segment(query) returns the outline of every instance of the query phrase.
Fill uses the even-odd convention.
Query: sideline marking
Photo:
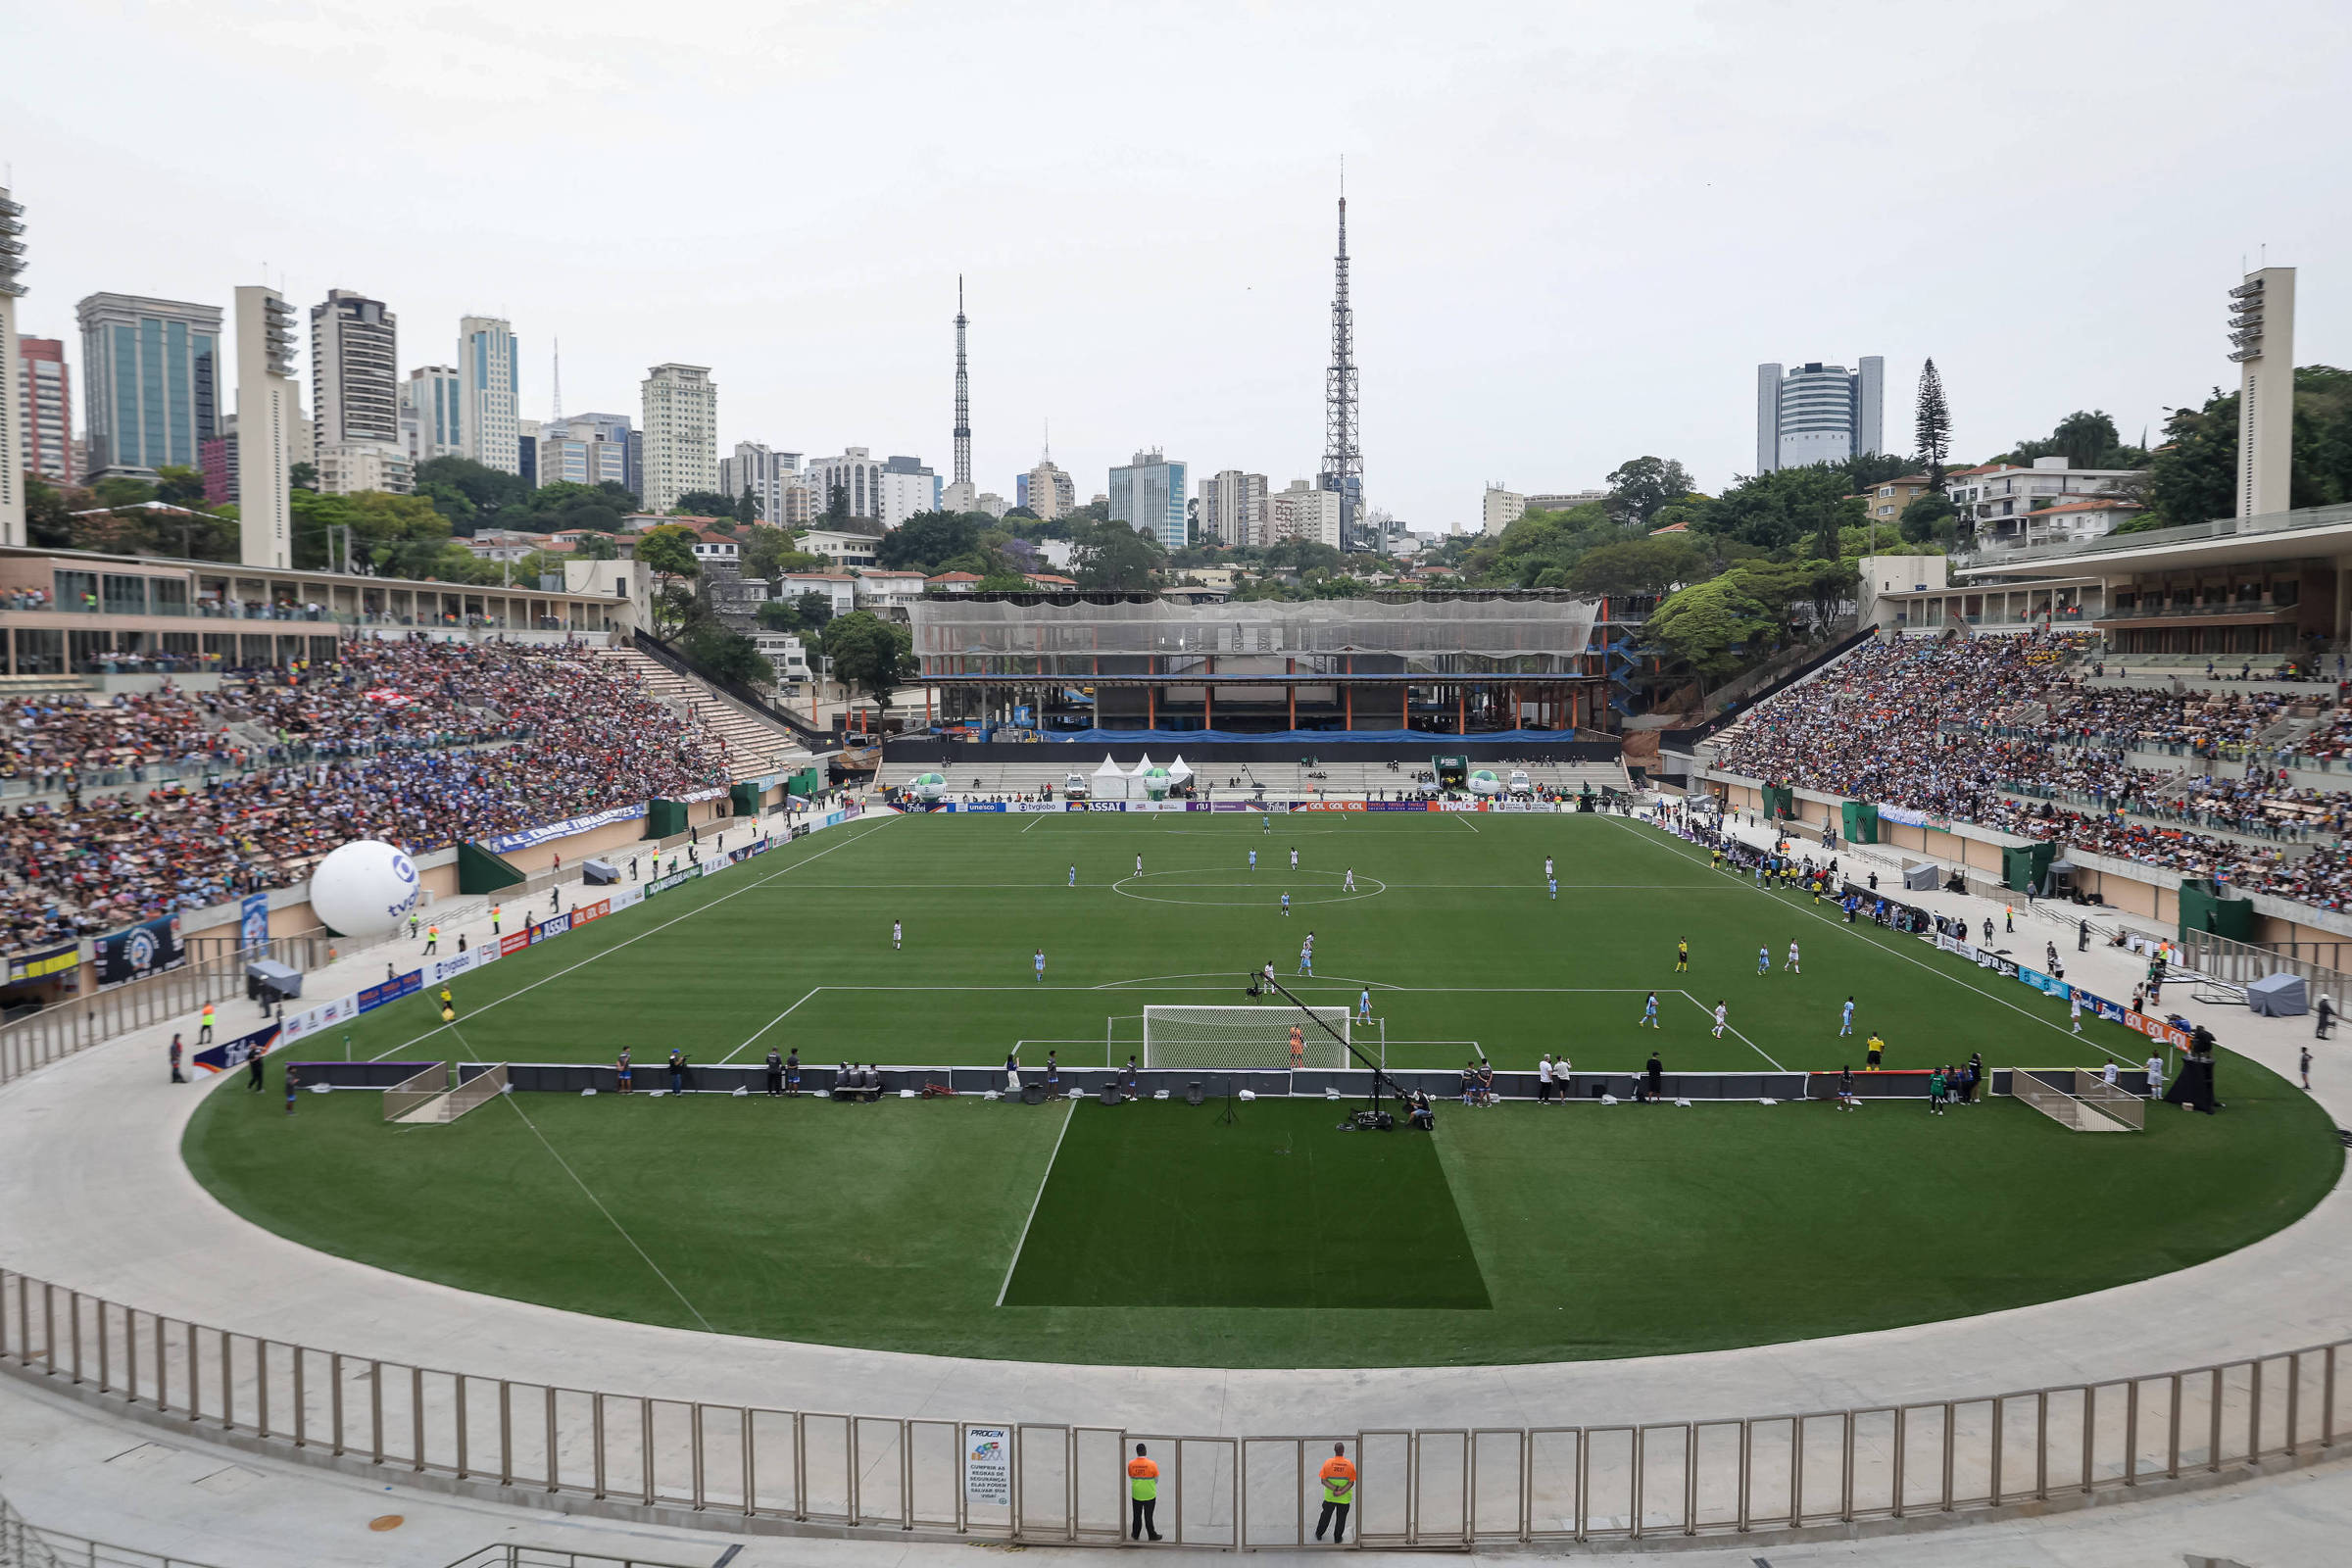
[[[1736,1028],[1729,1025],[1727,1012],[1726,1031],[1747,1044],[1777,1071],[1786,1072],[1789,1071],[1766,1053],[1753,1041]],[[1685,989],[1680,994],[1701,1010],[1708,1019],[1712,1019],[1713,1011]]]
[[[792,1012],[825,987],[812,987],[800,999],[781,1012],[766,1025],[746,1040],[720,1060],[719,1065],[732,1061],[736,1055],[754,1044],[760,1038],[773,1028]]]
[[[475,1016],[537,988],[684,920],[689,919],[742,894],[757,889],[837,850],[881,830],[902,817],[887,817],[861,833],[780,869],[767,876],[719,897],[574,963],[495,1000],[476,1009]],[[445,1030],[454,1030],[454,1024],[445,1023],[368,1059],[378,1060],[429,1039]]]
[[[675,1296],[707,1332],[718,1332],[651,1257],[557,1151],[511,1094],[502,1094],[499,1098],[507,1102],[556,1161],[661,1281]]]
[[[994,1305],[1003,1306],[1036,1213],[1074,1113],[1077,1101],[1068,1099],[1065,1102],[1065,1117],[1033,1200]]]
[[[1939,969],[1899,949],[1890,942],[1882,942],[1846,925],[1843,920],[1819,914],[1809,906],[1798,906],[1795,912],[1864,942],[1882,953],[1904,961],[1983,997],[2071,1040],[2079,1040],[2103,1054],[2128,1066],[2138,1064],[2132,1058],[2098,1044],[2086,1034],[2079,1036],[1994,993],[1973,984],[1960,976]],[[1686,842],[1658,830],[1662,837],[1656,846],[1694,862],[1696,850],[1687,854],[1670,850],[1669,844]],[[1735,883],[1764,897],[1772,897],[1772,890],[1750,886],[1747,882],[1735,877]],[[1612,817],[1618,826],[1632,833],[1633,823]]]

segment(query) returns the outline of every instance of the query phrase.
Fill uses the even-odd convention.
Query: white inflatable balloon
[[[392,844],[366,840],[349,842],[329,854],[314,869],[310,885],[310,903],[318,921],[348,937],[369,937],[389,931],[414,911],[419,891],[417,871],[410,857]]]

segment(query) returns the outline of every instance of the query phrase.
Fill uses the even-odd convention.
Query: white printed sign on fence
[[[968,1503],[986,1507],[1009,1507],[1011,1503],[1011,1436],[1009,1428],[971,1426],[964,1428],[964,1482]]]

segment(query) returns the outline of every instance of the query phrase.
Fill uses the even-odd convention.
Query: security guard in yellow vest
[[[1156,1530],[1154,1516],[1158,1471],[1156,1463],[1148,1457],[1146,1446],[1139,1443],[1127,1467],[1131,1495],[1131,1539],[1157,1542],[1162,1539]]]

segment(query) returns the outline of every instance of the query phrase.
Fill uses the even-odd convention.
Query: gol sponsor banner
[[[1352,811],[1359,812],[1367,809],[1367,803],[1360,801],[1315,801],[1296,804],[1292,809],[1299,811]]]
[[[612,902],[608,899],[575,907],[568,916],[574,929],[580,925],[599,919],[612,912]]]
[[[2155,1041],[2185,1050],[2192,1043],[2189,1034],[2163,1020],[2123,1008],[2123,1023]]]

